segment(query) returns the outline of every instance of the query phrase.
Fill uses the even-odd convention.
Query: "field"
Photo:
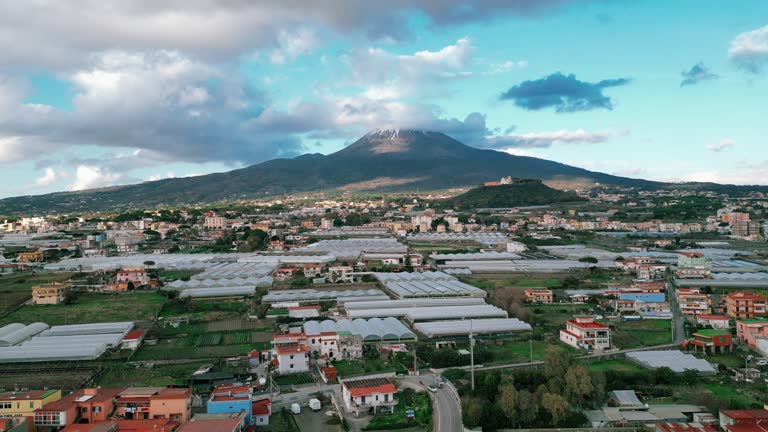
[[[500,344],[494,343],[483,343],[483,347],[491,353],[492,357],[492,363],[522,363],[529,362],[531,357],[531,345],[529,341],[506,341]],[[541,341],[533,341],[532,349],[534,361],[543,360],[546,349],[551,344]]]
[[[143,386],[156,386],[183,385],[191,373],[207,363],[201,362],[188,363],[169,365],[161,365],[150,368],[125,366],[125,364],[119,363],[105,365],[103,372],[95,379],[95,385],[106,387]]]
[[[376,415],[363,430],[385,430],[410,428],[415,426],[419,428],[418,430],[425,429],[429,431],[432,420],[432,403],[430,398],[426,391],[416,393],[410,392],[400,392],[398,395],[398,404],[395,406],[394,413],[390,415]],[[405,419],[406,415],[406,410],[415,410],[415,419],[414,423],[407,423]]]
[[[550,276],[539,276],[533,277],[526,275],[515,276],[502,278],[479,278],[473,277],[464,279],[465,282],[482,289],[488,292],[492,301],[496,291],[507,290],[513,290],[518,298],[522,301],[523,295],[523,290],[527,288],[555,288],[560,286],[562,282],[562,277]]]
[[[621,359],[623,360],[611,360],[589,363],[588,367],[591,372],[612,370],[611,371],[622,373],[629,373],[646,372],[648,370],[630,361]]]
[[[30,363],[0,364],[0,389],[11,390],[15,388],[30,388],[34,389],[51,388],[60,388],[66,391],[76,390],[89,383],[99,371],[99,364],[94,362],[60,362],[56,363]]]
[[[370,373],[395,370],[394,366],[380,359],[368,359],[364,360],[351,360],[337,361],[332,364],[337,368],[337,373],[339,377],[344,378]]]
[[[589,313],[595,306],[586,304],[553,304],[551,305],[527,305],[526,307],[530,312],[532,324],[536,333],[552,333],[559,334],[559,330],[564,328],[566,321],[576,315]]]
[[[123,321],[139,321],[154,320],[166,300],[165,296],[157,293],[139,292],[116,294],[79,294],[70,304],[48,305],[26,305],[6,316],[0,320],[0,326],[16,322],[23,323],[44,322],[50,325],[55,325]]]
[[[204,346],[194,346],[194,338],[191,342],[189,338],[161,339],[156,345],[143,345],[131,359],[132,361],[194,359],[209,359],[244,355],[254,349],[267,349],[268,343],[261,346],[252,344],[226,345]]]
[[[614,346],[621,348],[634,348],[667,344],[672,342],[671,329],[671,321],[665,320],[643,320],[639,321],[629,321],[612,324],[613,329],[612,334],[612,342]]]
[[[0,277],[0,315],[3,313],[12,309],[18,305],[23,303],[31,298],[31,287],[39,284],[64,281],[70,277],[70,273],[30,273],[26,274],[10,275]]]
[[[243,317],[249,311],[249,304],[244,301],[228,301],[224,302],[220,300],[195,300],[191,301],[177,300],[166,303],[159,315],[164,318],[171,317],[185,317],[194,322],[204,322],[226,320],[231,320],[235,321]]]
[[[295,385],[309,384],[315,381],[309,373],[298,373],[289,375],[275,376],[273,379],[275,384],[282,386]]]

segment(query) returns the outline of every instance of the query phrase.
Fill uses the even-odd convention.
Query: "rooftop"
[[[395,387],[391,382],[391,381],[385,378],[373,378],[371,379],[365,379],[343,382],[343,386],[347,388],[353,397],[358,397],[365,396],[377,393],[396,393],[397,391]]]

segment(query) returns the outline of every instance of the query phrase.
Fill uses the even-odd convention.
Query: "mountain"
[[[346,148],[329,155],[307,154],[291,159],[276,159],[233,171],[194,177],[167,179],[131,185],[72,192],[61,192],[36,196],[23,196],[0,200],[0,215],[81,212],[210,202],[260,197],[288,193],[334,189],[395,191],[400,190],[434,190],[475,185],[508,176],[540,179],[555,187],[590,187],[597,184],[651,188],[660,187],[660,183],[608,175],[538,158],[511,155],[503,152],[469,147],[443,133],[413,130],[378,130],[367,134]]]
[[[455,197],[437,202],[436,205],[452,208],[466,209],[485,208],[507,208],[511,207],[544,205],[587,200],[570,191],[563,191],[551,188],[543,184],[541,180],[533,179],[516,179],[512,183],[493,186],[483,186],[472,189]]]

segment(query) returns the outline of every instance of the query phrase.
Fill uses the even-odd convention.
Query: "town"
[[[768,196],[758,192],[730,196],[722,192],[650,191],[616,187],[580,192],[576,201],[534,206],[468,208],[444,200],[463,191],[432,193],[306,193],[259,200],[118,212],[91,212],[7,218],[0,227],[0,429],[11,431],[202,431],[481,430],[565,428],[649,429],[659,431],[742,432],[764,429],[768,400],[768,248],[765,237]],[[503,188],[515,179],[485,182],[483,189]]]

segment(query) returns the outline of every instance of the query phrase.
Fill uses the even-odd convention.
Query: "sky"
[[[664,181],[709,181],[738,184],[768,184],[768,2],[761,0],[722,2],[643,0],[390,0],[386,2],[339,0],[173,0],[159,1],[43,0],[24,2],[0,0],[0,198],[116,185],[226,171],[276,158],[338,151],[372,129],[426,129],[444,132],[468,145],[553,160],[610,174]]]

